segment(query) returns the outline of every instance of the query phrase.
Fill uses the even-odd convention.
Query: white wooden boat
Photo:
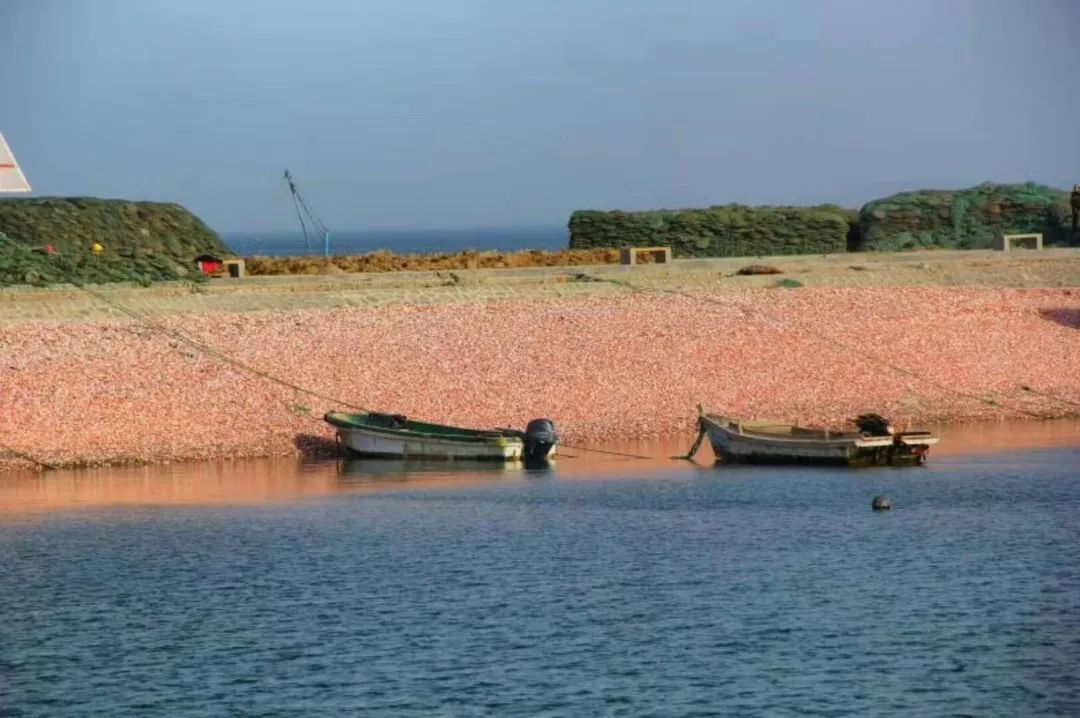
[[[473,459],[540,461],[553,457],[558,439],[552,422],[546,419],[537,419],[530,422],[524,432],[512,429],[481,430],[415,421],[400,415],[373,412],[352,414],[337,412],[328,412],[323,419],[336,428],[339,441],[350,453],[361,456],[407,458]]]
[[[839,432],[774,422],[744,421],[699,410],[701,431],[708,437],[718,461],[733,462],[785,464],[828,464],[858,466],[881,465],[917,465],[925,462],[930,447],[939,439],[926,431],[895,433],[887,420],[875,414],[862,415],[856,421],[860,430],[851,432]]]

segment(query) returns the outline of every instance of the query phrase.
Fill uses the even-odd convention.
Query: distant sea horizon
[[[524,226],[518,227],[451,228],[363,230],[343,230],[331,233],[329,250],[331,255],[353,255],[385,250],[400,254],[411,253],[454,253],[469,250],[517,251],[534,249],[545,250],[563,250],[569,246],[569,234],[566,226]],[[228,247],[241,256],[291,256],[322,255],[324,250],[322,237],[310,236],[307,242],[300,230],[268,232],[222,232],[221,236]]]

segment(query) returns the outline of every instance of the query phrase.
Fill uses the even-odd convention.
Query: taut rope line
[[[949,393],[978,401],[1002,411],[1009,410],[1035,418],[1044,419],[1048,418],[1046,414],[1038,413],[1014,406],[1007,406],[995,399],[959,390],[921,375],[913,371],[870,353],[838,337],[824,333],[811,333],[792,327],[798,333],[824,343],[839,345],[863,357],[899,373],[917,379]],[[721,306],[733,305],[748,313],[755,313],[780,324],[789,324],[784,318],[743,302],[735,300],[725,301],[694,295],[685,291],[650,287],[643,287],[624,280],[599,278],[582,273],[578,273],[573,276],[579,281],[603,282],[625,287],[632,292],[675,295],[703,303]],[[1063,401],[1080,404],[1069,400],[1048,395]],[[1039,393],[1027,387],[1020,387],[1032,393]]]

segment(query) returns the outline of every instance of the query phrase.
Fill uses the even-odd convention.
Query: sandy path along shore
[[[851,253],[823,256],[798,255],[758,258],[685,259],[668,265],[572,267],[346,274],[254,277],[239,280],[215,279],[203,284],[168,282],[145,287],[121,285],[96,285],[94,293],[150,316],[213,312],[281,311],[316,308],[487,302],[508,299],[538,299],[626,293],[614,285],[577,283],[575,276],[581,272],[602,279],[628,280],[653,287],[688,289],[701,292],[774,287],[779,279],[793,279],[810,288],[853,287],[955,286],[1013,288],[1080,288],[1080,249],[1059,248],[1039,252],[1009,253],[978,250],[889,253]],[[69,285],[44,288],[22,286],[0,289],[0,324],[43,320],[92,321],[123,316],[100,299]],[[750,263],[774,265],[784,275],[740,276],[738,270]]]

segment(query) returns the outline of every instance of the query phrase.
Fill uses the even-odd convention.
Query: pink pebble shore
[[[691,439],[697,404],[745,418],[766,418],[839,426],[858,413],[876,410],[900,425],[1006,417],[1075,415],[1080,404],[1080,291],[1065,289],[906,288],[743,289],[687,297],[638,294],[444,304],[176,315],[153,320],[246,364],[342,402],[433,421],[474,427],[523,426],[530,418],[551,417],[568,443],[580,444],[685,433]],[[13,456],[11,449],[56,466],[302,454],[325,446],[334,433],[321,419],[324,412],[348,407],[294,391],[246,373],[132,320],[0,323],[0,469],[25,469],[34,465]],[[999,408],[964,394],[993,399]]]

